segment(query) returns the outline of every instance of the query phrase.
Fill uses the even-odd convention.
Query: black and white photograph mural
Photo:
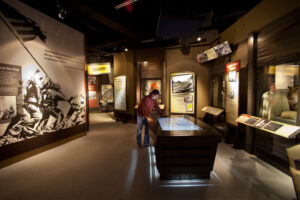
[[[179,93],[192,92],[194,91],[193,80],[193,75],[191,74],[183,74],[185,75],[181,75],[173,76],[172,79],[172,92],[175,93]]]
[[[83,34],[15,0],[0,0],[0,29],[1,33],[0,40],[0,147],[6,145],[42,135],[52,133],[79,125],[85,123],[85,101],[84,78],[84,39]],[[72,39],[68,36],[72,33]]]

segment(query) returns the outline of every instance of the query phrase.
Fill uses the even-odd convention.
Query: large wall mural
[[[84,79],[84,41],[83,34],[78,32],[31,8],[15,0],[5,1],[0,1],[0,29],[1,33],[0,38],[0,147],[6,145],[42,135],[73,127],[85,123],[85,102]]]

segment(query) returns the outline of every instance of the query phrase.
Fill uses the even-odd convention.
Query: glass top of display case
[[[195,130],[203,130],[203,129],[195,124],[191,121],[183,117],[165,117],[163,118],[159,118],[158,121],[163,132],[164,131],[170,131]]]

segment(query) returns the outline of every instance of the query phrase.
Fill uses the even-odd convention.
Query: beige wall
[[[131,51],[128,52],[119,54],[114,56],[114,76],[125,75],[127,80],[127,91],[126,89],[127,95],[127,112],[128,114],[132,114],[134,113],[134,109],[136,97],[135,72],[134,53]]]
[[[183,72],[188,71],[195,72],[197,79],[197,117],[203,118],[204,114],[201,110],[204,106],[209,105],[209,70],[208,65],[202,65],[197,62],[196,57],[197,54],[204,51],[210,47],[192,47],[189,55],[183,55],[179,49],[166,49],[166,66],[167,70],[166,99],[166,110],[168,115],[169,113],[170,107],[169,103],[170,99],[170,73],[177,72]]]
[[[228,41],[232,43],[236,44],[246,39],[247,39],[249,33],[253,32],[258,30],[282,16],[300,6],[300,0],[263,0],[263,1],[238,20],[238,21],[227,29],[222,33],[220,38],[221,42]]]
[[[240,67],[242,68],[246,68],[248,63],[248,42],[249,41],[245,40],[241,42],[240,42],[236,50],[232,53],[231,58],[232,62],[234,62],[238,60],[242,61],[241,62],[241,63]],[[225,66],[224,67],[225,69]]]

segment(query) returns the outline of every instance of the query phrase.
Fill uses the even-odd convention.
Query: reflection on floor
[[[4,168],[0,169],[0,199],[73,199],[99,199],[103,200],[120,199],[136,199],[140,200],[149,199],[180,200],[197,199],[210,199],[214,200],[221,199],[239,200],[262,199],[296,199],[291,178],[254,156],[249,154],[242,150],[235,150],[223,143],[219,144],[214,169],[209,180],[201,180],[159,181],[155,163],[154,148],[137,149],[135,140],[136,124],[116,122],[107,114],[90,114],[91,126],[87,136],[80,138]]]

